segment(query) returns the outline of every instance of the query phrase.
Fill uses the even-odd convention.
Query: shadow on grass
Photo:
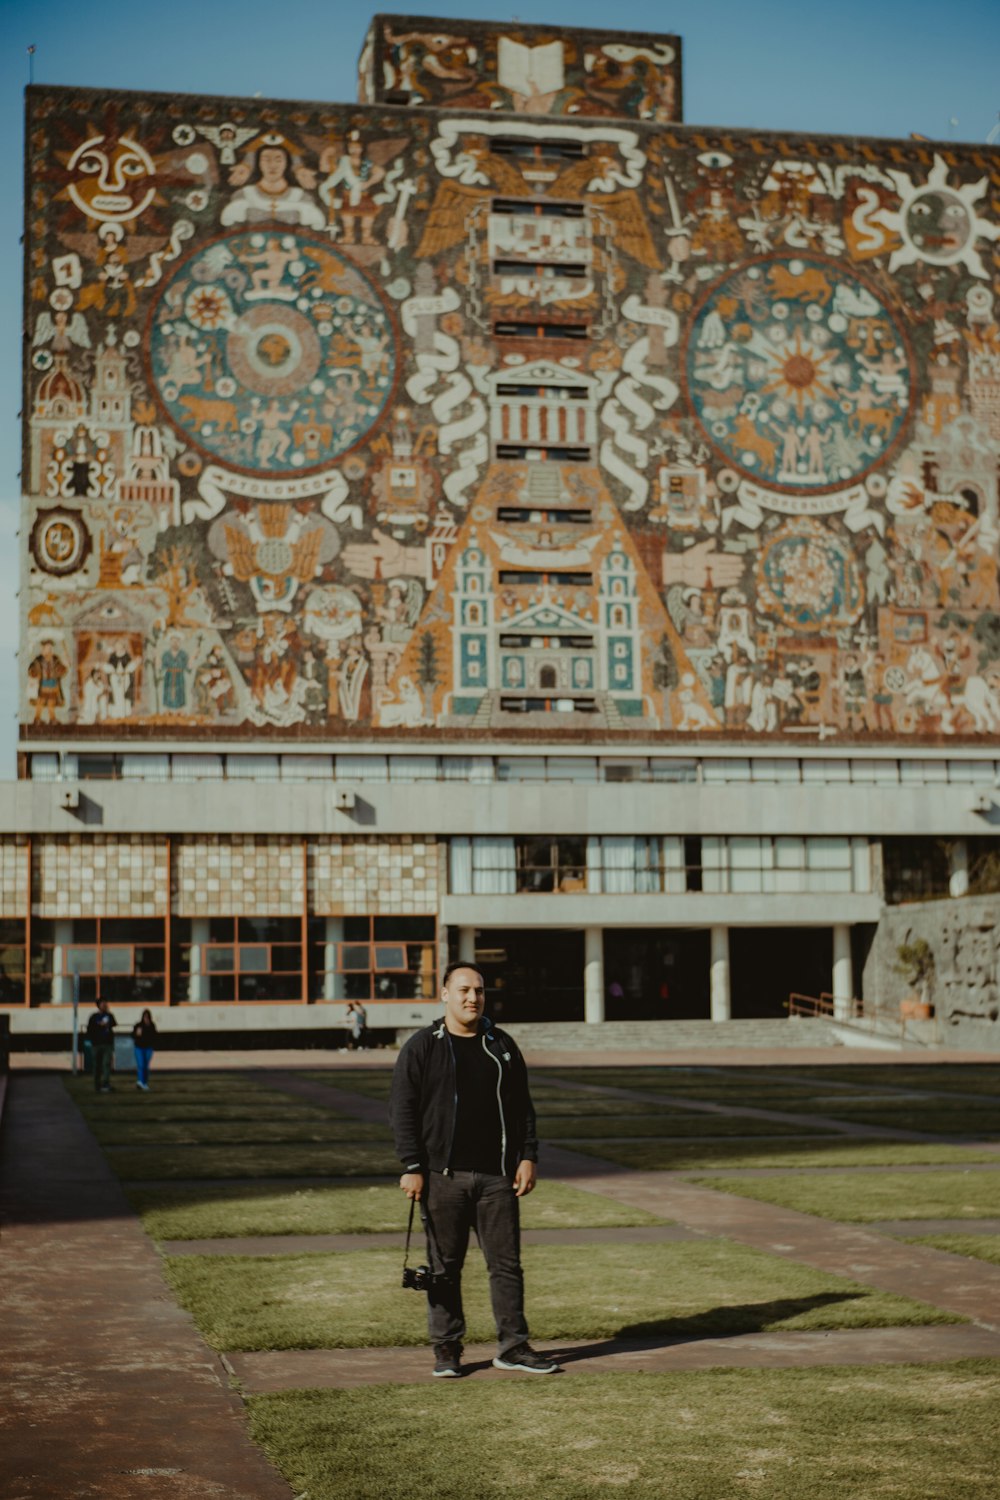
[[[801,1298],[777,1299],[760,1303],[720,1306],[689,1317],[667,1317],[624,1326],[610,1339],[554,1352],[562,1363],[576,1362],[597,1356],[636,1350],[637,1345],[649,1349],[703,1339],[728,1337],[775,1330],[775,1324],[826,1306],[856,1300],[856,1294],[829,1292]]]

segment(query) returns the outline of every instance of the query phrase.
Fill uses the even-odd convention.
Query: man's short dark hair
[[[473,962],[465,960],[459,960],[450,963],[446,966],[441,979],[441,985],[442,989],[446,987],[451,976],[455,972],[460,969],[468,969],[477,974],[483,979],[482,970]]]

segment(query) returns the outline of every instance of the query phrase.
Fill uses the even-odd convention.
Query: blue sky
[[[984,141],[1000,113],[1000,0],[840,0],[839,4],[804,3],[800,0],[634,0],[611,11],[605,0],[545,0],[544,6],[512,10],[479,0],[414,7],[444,16],[672,32],[684,38],[684,111],[687,123],[900,137],[914,131],[942,140]],[[0,220],[0,572],[0,778],[13,777],[16,730],[17,547],[20,381],[23,89],[28,80],[28,46],[35,44],[35,81],[47,84],[342,101],[356,97],[355,65],[370,11],[338,0],[210,0],[169,0],[155,29],[149,23],[152,12],[125,0],[0,0],[0,117],[11,148],[0,156],[0,192],[9,209]]]

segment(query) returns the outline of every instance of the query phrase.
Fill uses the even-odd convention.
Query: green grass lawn
[[[786,1123],[748,1116],[715,1114],[668,1108],[653,1114],[630,1116],[614,1116],[602,1115],[592,1118],[585,1114],[553,1117],[540,1112],[538,1118],[538,1130],[540,1138],[567,1142],[614,1137],[694,1137],[753,1137],[813,1135],[827,1135],[822,1127],[799,1123]]]
[[[911,1089],[921,1092],[952,1091],[998,1095],[998,1069],[992,1064],[933,1064],[922,1065],[834,1065],[810,1069],[793,1069],[799,1074],[807,1072],[816,1078],[858,1085],[865,1089],[877,1086]]]
[[[922,1174],[884,1172],[880,1174],[825,1172],[820,1176],[798,1175],[732,1179],[715,1177],[693,1179],[703,1186],[838,1221],[863,1223],[884,1220],[936,1218],[987,1218],[1000,1215],[1000,1171],[967,1173],[959,1171]]]
[[[391,1084],[392,1069],[387,1070],[355,1067],[346,1067],[341,1070],[332,1069],[304,1072],[300,1076],[307,1079],[371,1097],[388,1099]]]
[[[937,1365],[787,1370],[727,1370],[680,1374],[625,1374],[584,1379],[509,1377],[502,1381],[439,1381],[404,1387],[364,1387],[343,1391],[299,1391],[251,1398],[251,1429],[296,1493],[314,1500],[506,1500],[519,1495],[555,1500],[732,1500],[745,1496],[763,1500],[995,1500],[1000,1452],[996,1414],[1000,1400],[1000,1366],[983,1360]]]
[[[287,1234],[320,1234],[402,1232],[405,1228],[407,1204],[397,1185],[345,1185],[282,1190],[248,1183],[244,1186],[131,1190],[128,1195],[149,1234],[160,1240]],[[630,1226],[666,1222],[649,1213],[618,1204],[614,1200],[560,1183],[543,1180],[535,1192],[521,1202],[522,1225],[527,1229]]]
[[[346,1117],[325,1118],[321,1115],[287,1119],[227,1120],[207,1119],[178,1122],[150,1122],[140,1118],[129,1122],[104,1122],[91,1118],[89,1122],[95,1135],[103,1146],[179,1146],[236,1144],[242,1146],[273,1143],[313,1143],[367,1141],[391,1141],[389,1126],[356,1121]]]
[[[529,1247],[523,1251],[529,1323],[535,1338],[592,1338],[649,1334],[707,1336],[776,1329],[810,1329],[918,1325],[964,1321],[931,1307],[723,1240]],[[261,1257],[168,1257],[164,1263],[171,1285],[213,1348],[235,1350],[420,1345],[426,1340],[426,1299],[401,1291],[399,1251],[370,1251]],[[493,1337],[485,1271],[478,1254],[471,1254],[464,1283],[470,1342]]]
[[[976,1149],[953,1145],[904,1141],[899,1143],[882,1139],[856,1142],[811,1138],[800,1146],[787,1142],[755,1141],[751,1144],[720,1140],[699,1144],[678,1142],[666,1149],[661,1142],[643,1140],[600,1143],[582,1140],[573,1144],[574,1150],[636,1170],[688,1170],[719,1167],[746,1168],[795,1168],[960,1164],[984,1162],[1000,1164],[1000,1154],[988,1148]]]
[[[315,1145],[287,1144],[232,1146],[196,1145],[179,1151],[161,1148],[124,1147],[110,1149],[107,1154],[111,1166],[120,1178],[133,1181],[187,1179],[251,1179],[259,1177],[318,1177],[398,1176],[401,1167],[390,1146],[360,1142],[354,1145],[339,1144]]]
[[[617,1118],[635,1115],[658,1115],[671,1113],[676,1110],[676,1106],[642,1098],[623,1098],[553,1090],[543,1094],[532,1089],[532,1097],[538,1114],[547,1118],[580,1116]]]
[[[231,1101],[213,1097],[201,1102],[166,1100],[156,1094],[138,1094],[134,1097],[100,1096],[91,1102],[76,1100],[77,1106],[89,1121],[116,1122],[152,1121],[227,1120],[244,1121],[294,1119],[323,1119],[348,1117],[337,1110],[287,1098],[280,1101],[249,1096]]]
[[[994,1265],[1000,1265],[1000,1236],[992,1235],[958,1234],[944,1234],[906,1238],[908,1243],[920,1244],[958,1255],[981,1260]]]
[[[921,1102],[885,1103],[846,1102],[826,1105],[822,1112],[854,1123],[948,1135],[962,1135],[971,1138],[993,1138],[1000,1134],[1000,1109],[979,1107],[962,1101],[942,1101],[928,1099]]]

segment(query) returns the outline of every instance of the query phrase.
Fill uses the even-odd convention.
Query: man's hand
[[[424,1184],[424,1178],[422,1173],[414,1173],[408,1172],[402,1174],[400,1178],[400,1187],[409,1199],[419,1201],[422,1195]]]
[[[536,1181],[536,1163],[525,1160],[518,1165],[513,1181],[515,1196],[519,1198],[528,1194],[534,1189]]]

